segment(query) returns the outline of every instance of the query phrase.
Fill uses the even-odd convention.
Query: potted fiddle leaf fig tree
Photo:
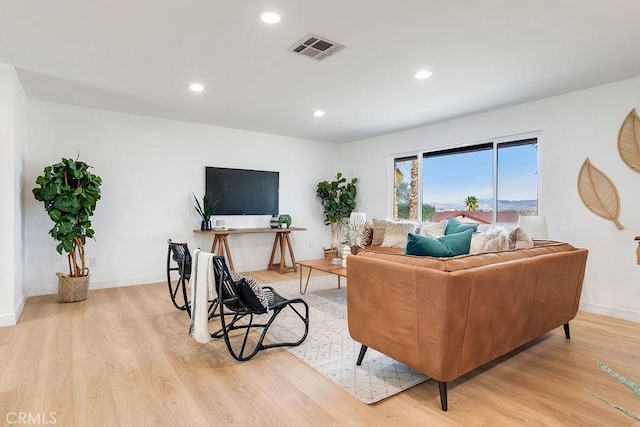
[[[43,202],[45,210],[55,225],[48,233],[58,242],[56,249],[59,254],[66,251],[69,269],[69,275],[58,272],[58,302],[75,302],[87,299],[90,276],[85,260],[85,248],[86,238],[94,238],[94,232],[91,221],[97,202],[101,197],[100,187],[102,179],[88,170],[92,167],[84,162],[72,159],[62,158],[60,162],[44,168],[44,173],[36,179],[37,187],[32,190],[36,200]]]
[[[316,194],[321,200],[324,216],[324,223],[330,226],[330,239],[331,247],[324,252],[330,253],[334,252],[336,255],[343,238],[343,226],[346,220],[356,208],[356,202],[355,200],[357,191],[356,186],[358,179],[354,178],[349,181],[338,171],[335,181],[323,181],[317,184],[317,190]]]

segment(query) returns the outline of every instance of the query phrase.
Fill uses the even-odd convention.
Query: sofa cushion
[[[522,228],[518,227],[513,230],[509,233],[509,245],[510,249],[526,249],[534,247],[534,242],[526,233]]]
[[[413,223],[397,222],[387,222],[385,229],[384,238],[381,244],[382,247],[387,247],[404,248],[407,243],[407,234],[415,232],[415,227]]]
[[[473,232],[477,231],[478,225],[480,224],[474,223],[465,223],[452,216],[447,220],[447,222],[444,234],[447,235],[459,233],[469,229],[473,231]]]
[[[383,242],[385,233],[386,225],[388,221],[384,219],[372,219],[373,225],[372,240],[371,245],[379,245]]]
[[[487,233],[473,233],[471,241],[470,254],[480,253],[484,251],[485,244],[487,240]]]
[[[487,236],[486,241],[484,248],[484,252],[506,251],[510,249],[509,244],[509,233],[504,226],[497,226],[487,230],[486,235]]]
[[[470,228],[460,233],[451,234],[436,238],[418,235],[411,233],[408,235],[405,253],[411,255],[416,255],[442,257],[451,257],[470,253],[469,252],[473,232]]]
[[[444,219],[438,222],[426,222],[421,224],[419,234],[424,236],[431,237],[440,237],[445,234],[445,230],[448,220]]]

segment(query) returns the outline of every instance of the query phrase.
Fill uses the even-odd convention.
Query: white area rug
[[[288,351],[363,402],[369,404],[374,403],[407,389],[428,379],[427,377],[400,363],[372,349],[368,349],[361,366],[355,366],[361,345],[351,338],[348,332],[346,298],[346,279],[342,278],[342,288],[337,290],[337,277],[332,275],[311,277],[306,295],[299,295],[299,280],[268,284],[284,297],[291,298],[302,297],[310,307],[310,325],[308,337],[302,344],[296,347],[285,347]],[[268,338],[276,341],[297,339],[300,335],[302,321],[290,310],[284,310],[269,330]],[[299,334],[292,337],[292,330]]]

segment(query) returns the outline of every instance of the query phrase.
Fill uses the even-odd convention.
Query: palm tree
[[[479,206],[478,199],[474,196],[468,196],[464,201],[466,207],[466,211],[474,212],[478,210]]]
[[[417,158],[411,159],[411,175],[410,188],[409,215],[410,219],[418,219],[418,163]]]
[[[404,176],[402,172],[399,167],[399,163],[397,161],[394,166],[394,180],[393,203],[393,218],[398,218],[398,213],[397,192],[397,187],[403,182]]]

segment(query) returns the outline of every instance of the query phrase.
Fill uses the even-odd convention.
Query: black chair
[[[227,347],[233,358],[239,361],[246,361],[255,356],[259,351],[270,348],[286,346],[296,346],[302,343],[307,337],[309,325],[309,309],[307,303],[300,298],[292,299],[287,299],[278,294],[272,287],[261,287],[268,300],[268,310],[260,304],[251,291],[245,278],[234,281],[226,263],[224,256],[214,256],[213,261],[219,305],[219,315],[221,322],[221,329],[211,334],[211,338],[224,338]],[[286,308],[290,308],[302,321],[304,325],[304,333],[298,341],[292,342],[279,342],[268,344],[263,343],[269,328],[280,313]],[[262,330],[256,344],[247,348],[249,334],[253,329]],[[254,323],[254,315],[269,315],[265,323]],[[294,305],[301,305],[304,309],[304,316]],[[229,322],[225,317],[229,314],[233,314],[233,318]],[[245,332],[240,334],[232,334],[236,329]],[[248,323],[239,322],[248,317]]]
[[[186,243],[173,243],[171,239],[168,239],[167,268],[167,279],[170,296],[175,307],[179,310],[186,311],[191,317],[190,301],[187,293],[186,284],[190,279],[192,259],[190,252]],[[177,271],[179,275],[178,280],[174,282],[171,276],[171,271]]]
[[[185,311],[191,318],[191,302],[187,290],[187,283],[189,282],[192,268],[192,258],[187,243],[173,243],[171,239],[168,239],[167,268],[167,280],[170,296],[173,304],[178,310]],[[211,300],[209,308],[209,318],[213,318],[217,304],[217,300]],[[174,270],[178,272],[178,280],[174,281],[171,274]]]

